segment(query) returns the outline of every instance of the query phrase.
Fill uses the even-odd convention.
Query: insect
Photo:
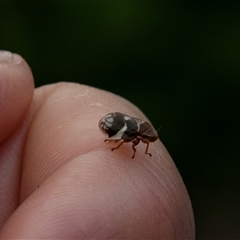
[[[136,150],[135,146],[139,144],[141,141],[146,144],[145,154],[152,156],[148,151],[149,145],[150,142],[154,142],[158,139],[158,135],[156,130],[147,122],[143,120],[133,117],[127,115],[119,112],[113,112],[115,113],[110,113],[104,116],[99,122],[99,127],[102,132],[108,135],[109,139],[105,139],[105,142],[116,142],[114,143],[120,142],[117,146],[111,149],[112,151],[119,148],[123,143],[128,142],[132,142],[133,156],[134,159]]]

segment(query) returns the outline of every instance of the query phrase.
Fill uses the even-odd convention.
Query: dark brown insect
[[[137,118],[131,117],[125,114],[118,112],[110,113],[103,117],[99,122],[99,127],[102,132],[108,135],[109,139],[105,139],[105,142],[116,142],[114,143],[120,142],[117,146],[111,149],[112,151],[119,148],[124,142],[132,142],[132,148],[134,152],[132,158],[134,158],[136,150],[135,146],[139,144],[141,141],[146,144],[145,154],[152,155],[148,152],[149,144],[150,142],[154,142],[158,139],[158,135],[156,130],[147,122]]]

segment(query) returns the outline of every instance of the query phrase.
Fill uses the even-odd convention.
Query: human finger
[[[159,140],[151,145],[152,158],[144,154],[144,144],[138,146],[135,160],[131,160],[132,148],[126,144],[115,151],[110,151],[111,147],[103,141],[104,137],[98,129],[98,120],[107,113],[117,111],[146,120],[146,118],[140,110],[130,103],[122,98],[110,93],[86,86],[80,85],[63,83],[58,85],[43,101],[29,130],[24,158],[23,172],[21,190],[21,200],[22,204],[5,226],[2,237],[6,237],[65,238],[153,238],[185,238],[193,236],[194,230],[192,210],[188,195],[181,178],[170,156]],[[14,232],[10,231],[14,225]]]

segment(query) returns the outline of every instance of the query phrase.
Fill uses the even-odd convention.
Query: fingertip
[[[0,92],[1,90],[0,99],[0,133],[1,131],[0,140],[1,143],[13,130],[18,124],[21,120],[23,116],[30,104],[33,95],[34,83],[32,74],[30,69],[28,65],[25,61],[20,55],[16,54],[6,51],[0,51]]]

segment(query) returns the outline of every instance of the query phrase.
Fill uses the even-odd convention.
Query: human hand
[[[130,144],[124,144],[117,150],[111,152],[112,143],[104,143],[105,136],[98,130],[98,122],[101,117],[110,112],[119,111],[138,118],[146,119],[142,112],[128,101],[111,93],[87,86],[70,83],[62,83],[43,86],[34,90],[32,74],[27,64],[20,56],[7,53],[0,53],[1,60],[4,54],[6,59],[0,63],[0,210],[0,239],[12,238],[71,239],[194,239],[194,222],[191,204],[183,182],[169,154],[159,140],[149,145],[152,157],[144,154],[145,144],[140,143],[137,147],[136,157],[132,159],[132,149]]]

